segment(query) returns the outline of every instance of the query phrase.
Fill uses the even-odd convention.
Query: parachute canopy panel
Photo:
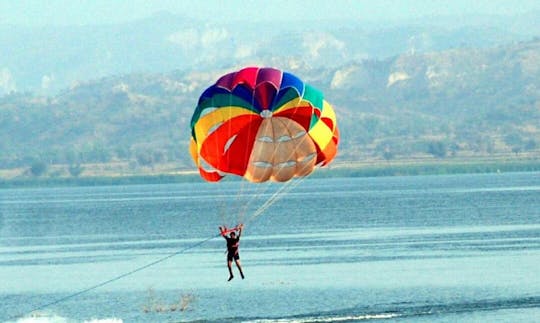
[[[332,161],[336,154],[339,140],[339,133],[334,111],[321,92],[303,82],[292,74],[273,68],[248,67],[238,71],[224,75],[201,94],[191,121],[191,136],[190,153],[203,178],[208,181],[218,181],[228,174],[239,175],[252,182],[285,181],[310,174],[317,165],[325,165]]]

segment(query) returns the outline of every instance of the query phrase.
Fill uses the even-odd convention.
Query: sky
[[[536,0],[409,0],[282,0],[263,1],[241,0],[118,0],[6,0],[0,0],[0,25],[12,24],[30,26],[65,25],[87,25],[121,23],[147,17],[158,12],[166,12],[215,22],[226,19],[230,21],[247,20],[252,21],[263,20],[270,21],[278,18],[282,20],[319,20],[323,18],[338,19],[362,19],[370,21],[412,19],[425,16],[465,15],[478,13],[492,15],[517,14],[540,10],[540,1]]]

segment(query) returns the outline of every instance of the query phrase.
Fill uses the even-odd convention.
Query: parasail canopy
[[[248,67],[238,71],[224,75],[202,93],[191,120],[191,132],[190,153],[202,177],[208,181],[218,181],[228,174],[241,176],[251,182],[286,181],[294,177],[301,177],[310,174],[318,164],[323,166],[332,161],[337,152],[339,133],[333,108],[324,98],[322,92],[305,83],[292,74],[272,68]]]

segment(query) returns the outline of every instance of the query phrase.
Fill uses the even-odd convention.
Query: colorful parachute
[[[316,165],[325,166],[336,156],[339,136],[335,113],[330,104],[325,101],[321,92],[306,84],[294,75],[272,68],[249,67],[223,76],[213,85],[204,91],[200,97],[191,121],[191,134],[190,152],[203,178],[208,181],[218,181],[227,174],[239,175],[252,182],[277,181],[286,181],[296,176],[305,176],[312,172]]]

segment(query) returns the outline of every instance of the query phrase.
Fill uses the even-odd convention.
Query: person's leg
[[[242,269],[241,264],[239,259],[235,259],[235,262],[238,269],[240,273],[242,279],[244,279],[244,275]]]
[[[232,280],[234,278],[232,270],[232,260],[228,260],[227,263],[228,268],[230,276],[229,277],[228,281]]]

